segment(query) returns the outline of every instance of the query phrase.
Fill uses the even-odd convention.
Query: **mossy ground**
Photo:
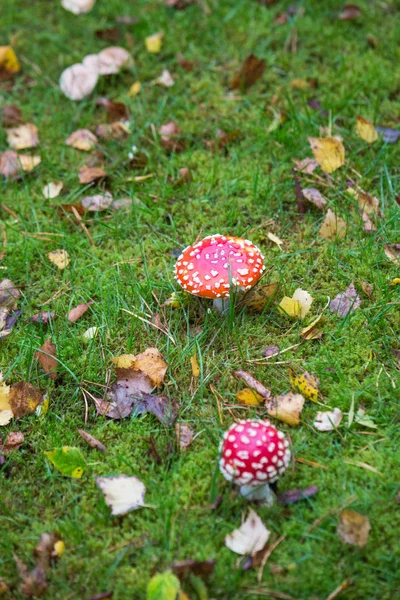
[[[12,40],[25,72],[37,83],[29,88],[23,76],[17,78],[12,93],[1,91],[1,103],[18,103],[25,119],[39,126],[42,164],[19,183],[1,183],[1,202],[18,214],[18,221],[2,210],[8,241],[1,273],[22,288],[22,318],[12,334],[0,344],[0,365],[9,383],[28,379],[50,394],[50,410],[44,420],[28,417],[1,431],[23,430],[27,441],[0,470],[0,572],[10,585],[9,598],[20,598],[13,552],[28,563],[41,532],[57,529],[66,543],[65,554],[51,573],[46,597],[54,599],[87,598],[101,591],[114,590],[114,599],[143,599],[150,575],[166,569],[173,560],[217,558],[217,567],[208,583],[210,597],[218,599],[273,597],[322,600],[347,578],[354,583],[342,596],[348,600],[394,599],[399,588],[399,551],[396,506],[398,460],[398,374],[392,352],[399,334],[398,289],[388,284],[399,271],[384,255],[384,243],[398,242],[398,208],[395,198],[399,174],[400,145],[366,144],[353,133],[356,115],[396,126],[399,113],[399,12],[395,2],[378,3],[360,2],[362,16],[358,21],[339,22],[337,1],[304,2],[305,15],[274,26],[275,15],[291,3],[279,2],[270,10],[251,0],[209,2],[209,15],[201,2],[182,11],[166,9],[161,1],[99,0],[92,13],[77,17],[63,10],[58,2],[10,0],[2,11],[2,45]],[[199,320],[194,301],[184,311],[160,310],[176,343],[120,309],[127,309],[148,318],[174,290],[172,251],[191,243],[198,236],[217,232],[246,236],[262,248],[268,263],[274,265],[270,280],[280,281],[289,296],[299,286],[316,297],[311,312],[316,316],[330,298],[353,282],[373,284],[373,298],[362,295],[362,307],[346,319],[327,314],[324,337],[281,356],[319,376],[325,401],[347,413],[354,394],[356,408],[361,401],[379,429],[370,436],[361,427],[346,428],[346,417],[340,431],[321,434],[310,427],[318,407],[307,402],[301,427],[288,429],[297,456],[322,464],[327,470],[300,464],[282,480],[280,491],[317,484],[320,492],[311,499],[291,506],[256,509],[274,536],[287,536],[268,561],[285,569],[273,575],[267,565],[259,587],[255,571],[243,572],[235,566],[237,557],[224,547],[224,536],[239,524],[246,504],[216,472],[218,440],[233,419],[223,407],[221,424],[211,384],[227,405],[234,404],[239,384],[231,375],[233,369],[247,368],[276,394],[289,390],[287,365],[249,363],[268,345],[277,344],[283,349],[299,342],[300,326],[273,310],[260,315],[242,313],[233,319],[209,313]],[[137,25],[121,27],[132,34],[133,69],[101,81],[96,93],[127,103],[132,115],[132,133],[128,141],[103,143],[113,196],[137,198],[131,211],[108,218],[97,214],[90,225],[93,247],[74,221],[61,218],[53,206],[74,200],[87,192],[78,184],[77,171],[87,156],[63,144],[73,130],[105,121],[93,98],[75,104],[61,95],[56,84],[63,68],[108,45],[94,36],[96,30],[114,26],[116,16],[139,17]],[[137,353],[149,346],[158,346],[169,364],[166,391],[180,403],[180,419],[187,421],[198,435],[188,452],[166,455],[174,434],[149,415],[114,423],[97,417],[91,405],[86,429],[109,446],[105,456],[86,447],[76,431],[84,425],[85,405],[78,385],[84,380],[103,384],[113,356],[127,352]],[[313,210],[301,218],[296,209],[291,161],[310,155],[307,138],[330,124],[345,141],[347,165],[335,174],[336,187],[323,189],[331,208],[347,221],[347,238],[329,243],[316,235],[324,216]],[[148,508],[112,519],[95,484],[95,476],[121,473],[138,475],[146,484]],[[383,215],[378,231],[368,237],[345,189],[346,177],[354,177],[353,169],[362,175],[360,185],[380,198]],[[357,498],[350,507],[369,516],[372,530],[365,549],[344,545],[336,535],[337,515],[329,512],[344,505],[353,494]],[[63,478],[47,463],[43,451],[62,445],[80,446],[90,464],[81,481]],[[237,101],[228,94],[229,79],[250,52],[267,61],[264,78]],[[188,150],[178,155],[165,155],[152,130],[174,118],[185,133]],[[36,368],[33,354],[50,334],[57,345],[60,363],[58,380],[53,384]],[[136,184],[125,165],[132,144],[148,151],[150,180]],[[218,128],[241,133],[226,151],[214,153],[204,147],[204,139],[214,138]],[[59,315],[47,328],[27,320],[60,290],[48,307]],[[70,326],[64,316],[70,307],[90,299],[96,302],[78,323]],[[61,272],[48,261],[47,252],[64,247],[72,257],[69,267]],[[160,55],[147,54],[143,38],[159,30],[166,31]],[[65,192],[55,201],[44,200],[41,190],[47,181],[64,180]],[[176,85],[167,91],[150,83],[166,67],[176,75]],[[169,181],[184,166],[193,170],[193,182],[175,189]],[[202,372],[194,391],[190,391],[190,358],[197,350]],[[269,133],[272,98],[287,118],[279,128]],[[295,78],[318,78],[318,89],[296,90],[289,83]],[[179,50],[196,65],[193,73],[185,73],[175,62]],[[149,452],[149,435],[153,435],[165,462],[156,465]],[[81,341],[84,330],[97,325],[101,334],[87,345]],[[282,252],[266,238],[269,229],[286,241]],[[126,92],[135,79],[142,81],[142,93],[130,99]],[[329,113],[324,116],[306,104],[315,95]],[[31,234],[45,231],[58,235],[53,243],[40,241]],[[219,493],[224,498],[219,509],[195,508],[212,502]],[[371,464],[380,474],[348,464],[346,460]],[[328,515],[311,533],[306,533],[315,519]],[[297,30],[297,52],[287,43]],[[368,33],[378,41],[376,49],[367,44]],[[82,384],[95,394],[99,388],[90,383]],[[124,543],[140,538],[139,548]],[[256,411],[234,410],[237,417]],[[5,131],[0,131],[0,142],[5,150]],[[202,331],[191,336],[197,323]]]

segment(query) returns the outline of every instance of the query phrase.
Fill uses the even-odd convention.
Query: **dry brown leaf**
[[[370,144],[378,140],[378,133],[374,127],[373,123],[362,117],[358,115],[356,122],[356,132],[359,137],[365,141]]]
[[[347,192],[351,195],[357,200],[360,210],[370,215],[379,215],[379,206],[380,204],[379,199],[366,192],[357,186],[358,187],[348,187]]]
[[[79,320],[86,312],[93,303],[92,300],[91,302],[79,304],[68,312],[68,314],[67,318],[69,322],[75,322]]]
[[[368,517],[352,510],[343,510],[339,516],[339,523],[337,528],[337,532],[340,538],[344,543],[363,547],[366,545],[371,527]]]
[[[299,501],[312,496],[316,494],[319,490],[317,486],[313,485],[303,489],[295,489],[289,490],[277,496],[277,501],[281,504],[285,505],[295,503]]]
[[[239,303],[239,306],[245,306],[248,310],[257,312],[261,312],[268,306],[272,303],[276,296],[279,289],[279,283],[275,282],[274,283],[263,285],[258,285],[245,295],[242,302]]]
[[[90,151],[95,147],[98,142],[98,138],[90,130],[86,129],[78,129],[69,136],[65,142],[66,145],[70,146],[83,151]]]
[[[32,123],[27,123],[14,128],[7,129],[7,141],[10,147],[15,150],[19,150],[31,148],[37,146],[39,142],[38,128]]]
[[[372,298],[373,294],[373,285],[367,282],[361,281],[360,280],[360,284],[364,293],[365,293],[368,298]]]
[[[7,308],[11,310],[16,308],[18,298],[20,297],[20,293],[13,283],[10,279],[4,279],[0,281],[0,308]]]
[[[245,91],[257,82],[262,76],[265,70],[265,59],[258,59],[254,54],[250,54],[246,59],[238,72],[233,79],[231,84],[231,88]]]
[[[130,134],[130,130],[129,125],[118,121],[113,123],[107,124],[101,124],[96,127],[96,133],[99,137],[103,139],[107,139],[122,140],[128,138]]]
[[[354,312],[361,304],[361,300],[357,293],[356,288],[352,282],[344,292],[340,293],[330,302],[329,307],[332,312],[334,312],[343,317],[346,317],[348,313]]]
[[[335,213],[329,208],[324,219],[319,231],[319,235],[323,238],[329,240],[335,239],[336,237],[340,238],[344,238],[346,234],[346,222],[341,218],[335,215]]]
[[[11,179],[15,179],[21,174],[22,170],[21,164],[19,160],[18,155],[15,151],[10,150],[3,152],[0,156],[0,173],[3,177]]]
[[[118,121],[123,121],[129,119],[129,114],[127,106],[121,102],[112,101],[104,97],[100,97],[96,102],[96,105],[102,107],[106,110],[108,123],[112,123]]]
[[[68,265],[70,261],[69,255],[67,251],[63,249],[58,249],[48,253],[48,257],[50,261],[54,264],[60,269],[65,269]]]
[[[91,167],[83,166],[79,171],[79,182],[83,184],[88,184],[99,180],[107,175],[106,171],[102,168],[98,167]]]
[[[361,216],[364,224],[363,229],[366,233],[370,233],[377,230],[376,226],[371,220],[366,212],[363,212]]]
[[[38,361],[45,374],[49,376],[52,379],[56,379],[57,375],[57,371],[58,363],[57,358],[56,345],[51,342],[51,338],[48,338],[38,351],[35,352],[35,357]]]
[[[49,311],[45,312],[37,313],[31,316],[29,320],[34,323],[39,323],[45,325],[47,325],[50,321],[56,317],[56,313],[53,311]]]
[[[9,105],[4,105],[1,112],[1,123],[3,127],[12,127],[23,124],[23,121],[21,109],[15,104]]]
[[[180,187],[185,184],[191,182],[193,178],[191,171],[188,168],[184,167],[179,169],[179,176],[177,180],[175,181],[174,186],[176,187]]]
[[[279,346],[275,345],[272,345],[263,350],[261,355],[267,358],[273,356],[278,355],[280,351]]]
[[[242,524],[240,528],[233,531],[225,537],[225,545],[231,550],[241,555],[253,555],[257,552],[263,549],[267,542],[271,532],[267,529],[259,517],[253,509],[249,509],[248,517]]]
[[[188,424],[184,423],[175,423],[175,429],[176,437],[178,441],[179,445],[182,450],[186,450],[192,443],[194,438],[194,434]]]
[[[187,72],[192,72],[194,68],[195,64],[193,61],[188,60],[179,52],[177,56],[177,59],[180,66]]]
[[[306,158],[301,160],[297,160],[293,159],[293,161],[295,165],[294,169],[299,172],[306,174],[312,174],[317,167],[318,167],[318,162],[314,159],[310,158]]]
[[[29,383],[21,381],[11,386],[8,399],[12,412],[15,418],[20,418],[34,412],[37,407],[43,402],[43,396],[40,390]]]
[[[361,8],[358,6],[354,4],[345,4],[343,7],[342,11],[339,15],[339,19],[344,21],[347,20],[351,20],[358,19],[361,15]]]
[[[161,386],[163,383],[167,369],[167,365],[164,360],[160,352],[155,348],[147,348],[144,353],[142,353],[136,356],[133,365],[133,370],[139,370],[146,374],[150,379],[153,385],[157,387]]]
[[[81,429],[78,429],[78,431],[81,436],[84,440],[89,446],[102,452],[106,452],[107,450],[106,446],[90,434],[85,431]]]
[[[175,121],[171,121],[164,124],[159,128],[159,133],[161,137],[160,143],[164,149],[170,152],[180,152],[184,150],[186,146],[185,140],[182,137],[182,131],[178,125]]]
[[[323,197],[321,193],[317,189],[313,188],[303,188],[302,191],[303,195],[306,199],[320,210],[324,210],[327,204],[327,202]]]
[[[168,88],[172,87],[175,83],[175,82],[171,74],[167,69],[163,69],[162,74],[151,83],[159,85]]]
[[[14,450],[18,449],[24,442],[24,434],[19,431],[14,432],[10,432],[7,437],[2,448],[1,447],[1,439],[0,442],[0,447],[2,451],[5,455],[10,454]]]
[[[392,262],[397,265],[400,265],[400,244],[395,243],[397,244],[389,244],[385,245],[384,250],[386,257]]]
[[[345,161],[345,150],[341,141],[334,137],[315,138],[309,137],[308,139],[315,158],[323,171],[327,173],[332,173],[343,165]]]
[[[113,203],[113,197],[108,191],[103,194],[98,194],[91,196],[86,196],[81,198],[81,202],[84,209],[90,212],[99,212],[104,211],[111,207]]]
[[[266,409],[269,416],[273,417],[291,426],[295,426],[299,424],[301,415],[305,400],[301,394],[295,394],[290,392],[285,394],[284,394],[265,402]]]
[[[245,371],[241,370],[233,371],[233,375],[237,378],[243,380],[250,388],[254,390],[262,397],[267,400],[271,400],[272,396],[271,392],[259,381],[255,378],[249,373]]]
[[[323,333],[320,329],[322,314],[321,314],[312,321],[309,325],[305,327],[301,330],[300,334],[304,339],[309,340],[314,339],[318,339],[322,337]]]
[[[36,564],[35,568],[29,571],[27,566],[15,555],[14,556],[18,571],[21,580],[20,589],[21,593],[27,598],[40,597],[44,594],[48,586],[47,581],[47,574],[53,560],[61,555],[65,544],[61,540],[60,536],[54,532],[42,534],[34,551],[35,562]]]

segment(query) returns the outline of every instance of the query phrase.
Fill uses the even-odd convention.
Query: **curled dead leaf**
[[[88,184],[97,181],[108,175],[103,168],[97,167],[91,167],[83,166],[79,171],[79,182],[83,184]]]
[[[340,538],[344,543],[363,547],[366,545],[371,528],[368,517],[352,510],[343,510],[339,516],[339,523],[337,527],[337,532]]]
[[[78,129],[69,136],[65,142],[66,145],[70,146],[83,151],[89,151],[93,149],[96,145],[98,141],[97,136],[87,129]]]
[[[301,394],[295,394],[291,392],[284,394],[265,402],[265,404],[268,415],[291,426],[295,426],[299,424],[301,415],[305,400]]]
[[[180,422],[175,424],[175,431],[177,440],[179,445],[182,450],[186,450],[192,443],[194,438],[194,434],[192,430],[187,423]]]
[[[31,148],[37,146],[39,142],[38,128],[32,123],[27,123],[16,127],[7,129],[7,141],[10,147],[15,150],[19,150]]]
[[[324,220],[320,227],[319,234],[323,239],[331,240],[336,238],[344,238],[346,234],[346,222],[341,218],[335,215],[335,213],[330,209],[328,209]]]
[[[170,121],[166,123],[159,128],[159,133],[161,137],[160,143],[164,149],[170,152],[180,152],[184,150],[186,146],[185,140],[182,137],[182,131],[178,125],[175,121]]]
[[[332,173],[343,165],[345,161],[345,152],[344,147],[341,141],[334,137],[317,138],[309,137],[308,139],[315,158],[322,170],[328,173]]]
[[[57,358],[56,345],[52,343],[50,338],[48,338],[38,351],[35,352],[35,357],[38,361],[45,374],[49,376],[52,379],[56,379],[57,375],[57,371],[58,363]]]
[[[265,70],[266,63],[264,59],[257,58],[254,54],[250,54],[245,60],[240,69],[233,79],[231,85],[231,89],[241,90],[245,91],[257,82],[262,76]]]
[[[33,413],[43,400],[43,396],[40,390],[29,383],[21,381],[11,386],[8,399],[12,412],[15,418],[19,418]]]
[[[57,266],[61,270],[65,269],[68,265],[70,261],[69,255],[67,251],[63,249],[58,249],[48,253],[48,257],[51,262]]]
[[[79,320],[86,312],[93,303],[92,300],[91,302],[79,304],[68,312],[68,314],[67,318],[69,322],[75,322]]]

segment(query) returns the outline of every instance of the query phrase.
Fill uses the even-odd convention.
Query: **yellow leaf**
[[[306,398],[314,402],[318,402],[318,398],[319,380],[313,375],[305,371],[299,376],[295,371],[291,370],[290,373],[290,380],[292,387],[296,390]]]
[[[200,373],[200,367],[199,367],[196,355],[195,353],[190,359],[193,377],[199,377]]]
[[[145,42],[146,48],[149,53],[159,53],[161,49],[162,40],[164,33],[162,32],[158,32],[150,36],[146,37]]]
[[[131,85],[131,86],[128,92],[128,96],[133,97],[139,94],[139,93],[141,89],[141,84],[138,80]]]
[[[301,312],[301,308],[299,302],[295,299],[285,296],[280,303],[278,309],[281,313],[285,314],[293,318],[298,318]]]
[[[55,542],[52,555],[58,558],[60,558],[64,552],[65,548],[65,544],[62,540],[58,540],[60,541]]]
[[[270,232],[268,232],[267,235],[267,237],[281,249],[281,245],[284,243],[279,237],[274,234]]]
[[[378,134],[373,124],[373,123],[362,117],[358,115],[356,123],[356,132],[359,137],[365,141],[370,144],[378,140]]]
[[[341,141],[334,137],[317,138],[309,137],[308,139],[316,160],[325,173],[332,173],[343,165],[345,160],[345,152],[344,147]]]
[[[9,145],[12,149],[18,150],[25,149],[37,146],[39,142],[38,130],[36,126],[32,123],[28,123],[19,126],[7,129],[7,141]]]
[[[298,302],[300,307],[300,319],[304,319],[311,307],[313,301],[313,297],[306,291],[299,288],[295,290],[292,299]]]
[[[400,285],[400,278],[394,278],[390,283],[390,285],[394,286],[395,285]]]
[[[290,83],[293,88],[300,90],[304,90],[309,88],[310,87],[311,87],[309,82],[307,80],[300,78],[296,78],[292,80],[291,81]]]
[[[136,359],[136,356],[132,354],[125,354],[113,358],[112,361],[116,367],[116,368],[120,368],[127,369],[132,368]]]
[[[296,394],[289,392],[289,393],[279,396],[265,403],[268,415],[286,423],[291,426],[295,426],[299,424],[302,410],[305,402],[304,397],[300,394]]]
[[[319,235],[323,238],[329,240],[333,239],[336,237],[340,238],[344,238],[346,234],[346,222],[341,218],[336,216],[334,212],[330,209],[328,209],[325,219],[322,224],[319,231]]]
[[[69,256],[69,254],[63,249],[58,249],[48,253],[48,257],[52,263],[56,265],[59,269],[65,269],[68,265],[70,261]]]
[[[23,171],[28,172],[32,171],[36,166],[40,164],[41,160],[41,157],[36,155],[34,156],[27,155],[23,154],[18,154],[18,159],[20,164]]]
[[[9,402],[9,397],[10,387],[3,381],[1,371],[0,373],[0,411],[7,410],[11,410],[11,406]]]
[[[7,75],[12,75],[20,71],[21,67],[14,51],[11,46],[0,46],[0,73],[4,72]]]
[[[263,403],[265,399],[259,394],[253,390],[247,388],[244,389],[239,391],[236,395],[237,400],[242,404],[250,406],[257,406]]]

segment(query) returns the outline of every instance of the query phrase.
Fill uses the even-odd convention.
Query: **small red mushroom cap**
[[[220,298],[229,297],[231,286],[236,286],[244,290],[252,288],[260,278],[265,269],[263,256],[259,249],[249,240],[235,237],[216,234],[205,238],[184,250],[177,260],[175,267],[175,277],[181,286],[187,291],[197,296],[209,298]]]
[[[224,435],[221,450],[220,469],[225,478],[239,485],[257,486],[267,483],[273,483],[284,473],[289,464],[291,455],[285,435],[279,431],[267,420],[242,420],[237,423],[233,424]]]

